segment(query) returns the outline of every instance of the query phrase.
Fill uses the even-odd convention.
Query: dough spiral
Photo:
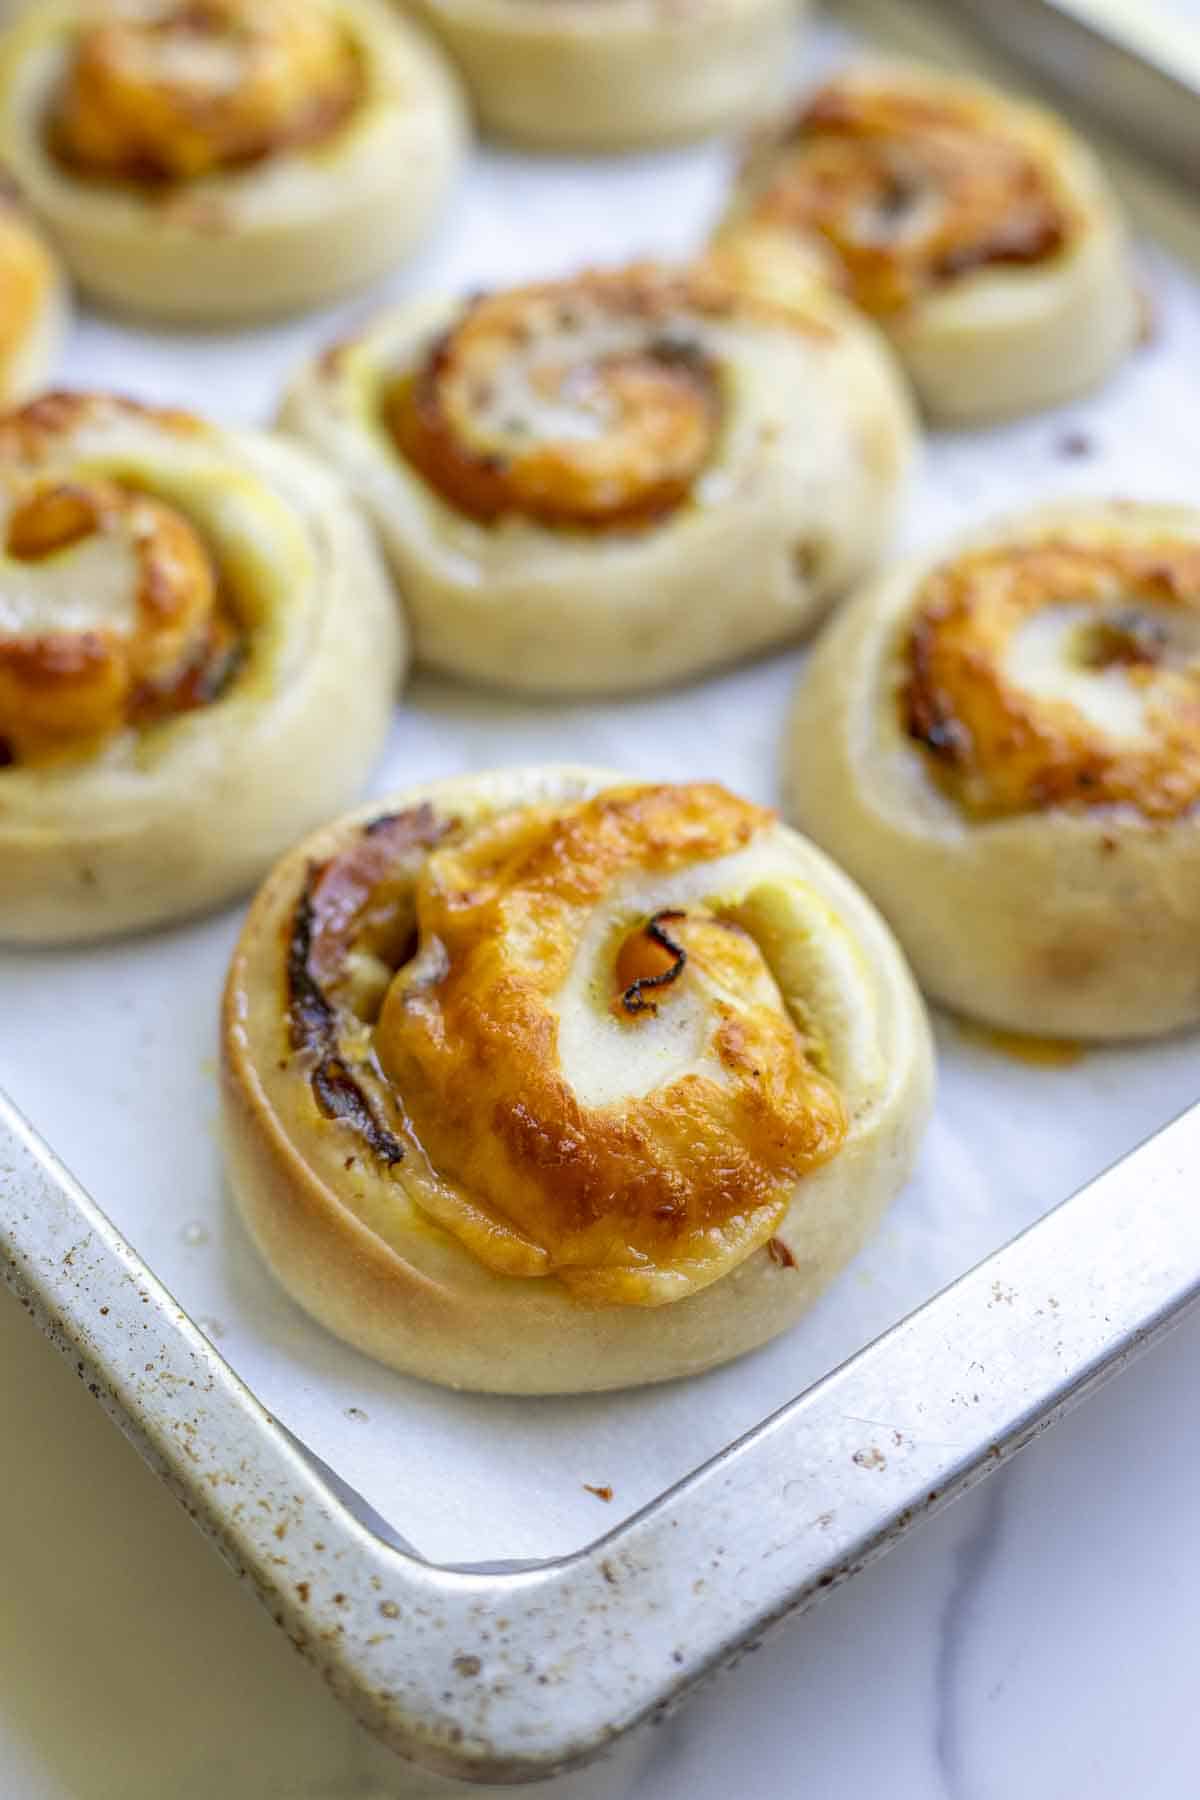
[[[56,238],[79,283],[106,303],[171,319],[222,323],[314,305],[365,284],[391,266],[428,227],[458,166],[463,138],[462,107],[456,84],[433,48],[381,0],[160,0],[42,0],[7,36],[0,51],[0,154]]]
[[[353,795],[382,742],[403,654],[403,630],[369,538],[335,482],[298,449],[260,435],[222,431],[186,414],[153,410],[101,394],[49,394],[0,420],[0,940],[42,942],[89,938],[159,922],[230,897],[254,880],[295,834]]]
[[[870,908],[844,878],[771,815],[711,785],[648,787],[585,770],[545,769],[463,778],[408,792],[322,830],[282,861],[256,900],[229,974],[223,1039],[226,1142],[233,1187],[258,1245],[292,1294],[335,1332],[392,1365],[453,1385],[517,1392],[575,1391],[658,1380],[729,1359],[788,1326],[854,1250],[905,1176],[928,1103],[931,1069],[926,1024],[900,957]]]
[[[863,883],[892,922],[928,994],[1004,1029],[1086,1039],[1153,1035],[1200,1019],[1200,515],[1187,509],[1075,503],[1009,521],[943,557],[898,570],[856,600],[823,640],[800,687],[790,751],[793,811],[798,821]]]
[[[758,292],[802,292],[814,279],[833,283],[886,330],[931,415],[953,421],[998,417],[1055,404],[1099,383],[1135,340],[1140,322],[1122,219],[1089,150],[1052,116],[978,83],[917,68],[863,65],[820,87],[783,132],[762,139],[752,152],[717,244],[727,269]]]
[[[376,523],[412,619],[418,658],[444,671],[515,689],[577,693],[647,689],[709,669],[796,636],[879,554],[914,447],[910,411],[885,351],[837,300],[818,295],[796,310],[741,297],[709,273],[642,265],[484,295],[460,305],[412,304],[387,314],[301,371],[284,406],[283,425],[325,454],[344,474]]]

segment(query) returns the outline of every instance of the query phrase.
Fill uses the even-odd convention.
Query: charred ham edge
[[[412,851],[431,847],[451,829],[451,821],[439,821],[428,802],[417,807],[371,820],[351,849],[320,864],[310,864],[292,920],[286,958],[289,1040],[294,1052],[307,1052],[316,1059],[310,1078],[315,1102],[324,1117],[346,1123],[361,1136],[373,1154],[389,1168],[404,1159],[405,1147],[383,1122],[360,1081],[339,1051],[337,1012],[323,984],[333,978],[346,951],[354,923],[371,892],[399,858]]]
[[[389,1168],[403,1160],[406,1148],[378,1119],[368,1098],[350,1070],[338,1055],[331,1053],[322,1058],[312,1075],[311,1082],[316,1103],[325,1117],[347,1123],[362,1136],[373,1153]]]
[[[431,848],[451,830],[451,821],[439,821],[429,803],[397,813],[381,815],[364,827],[354,844],[322,866],[313,884],[310,956],[312,977],[323,987],[335,981],[342,971],[353,930],[374,890],[396,869],[406,855]]]
[[[335,1017],[322,989],[311,973],[309,964],[314,932],[314,889],[329,865],[310,864],[293,918],[287,953],[287,972],[289,1039],[292,1049],[316,1051],[328,1048],[335,1036]]]

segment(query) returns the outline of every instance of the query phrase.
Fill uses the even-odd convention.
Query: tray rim
[[[544,1780],[593,1760],[646,1719],[663,1715],[699,1684],[883,1554],[919,1523],[984,1478],[1184,1317],[1200,1300],[1200,1210],[1193,1205],[1191,1171],[1200,1165],[1200,1102],[694,1473],[593,1544],[534,1568],[472,1571],[427,1563],[367,1529],[244,1384],[4,1094],[0,1091],[0,1276],[224,1558],[357,1718],[401,1756],[459,1780],[517,1785]],[[1076,1267],[1079,1243],[1088,1243],[1088,1267]],[[838,1468],[836,1506],[825,1479]],[[743,1542],[751,1508],[756,1538]]]
[[[882,1555],[917,1525],[986,1477],[1200,1305],[1200,1220],[1189,1172],[1200,1167],[1200,1102],[603,1538],[537,1567],[471,1570],[429,1563],[369,1529],[370,1507],[348,1505],[337,1481],[272,1417],[0,1088],[0,1277],[237,1575],[356,1717],[401,1756],[459,1781],[516,1785],[542,1781],[591,1761],[648,1718],[664,1716],[697,1687]],[[1069,0],[1019,0],[1018,18],[1097,39]],[[974,48],[1000,49],[980,0],[936,0],[940,22],[971,27]],[[1108,38],[1106,49],[1144,79],[1181,86],[1167,70]],[[853,21],[889,40],[891,20],[855,18],[872,0],[842,0]],[[1139,147],[1178,167],[1177,145],[1155,133]],[[1045,87],[1064,83],[1006,46]],[[759,1539],[750,1549],[738,1541],[751,1505]],[[937,1391],[914,1403],[929,1368],[937,1368]],[[1087,104],[1076,83],[1067,83],[1074,105]],[[833,1493],[824,1481],[831,1466],[841,1470]],[[1135,111],[1116,109],[1127,132]],[[1086,1242],[1090,1267],[1074,1266]]]

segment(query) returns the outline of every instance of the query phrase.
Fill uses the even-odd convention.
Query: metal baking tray
[[[987,0],[947,0],[961,9],[995,44],[1062,90],[1085,112],[1104,121],[1194,185],[1200,165],[1200,11],[1195,0],[1010,0],[1002,10]]]
[[[923,1165],[876,1240],[792,1334],[727,1370],[641,1394],[534,1403],[441,1394],[370,1365],[299,1315],[261,1269],[224,1201],[212,1128],[216,997],[241,912],[96,951],[0,955],[0,1078],[16,1102],[0,1101],[0,1273],[227,1559],[355,1713],[403,1755],[468,1781],[532,1782],[589,1759],[838,1583],[1003,1460],[1182,1314],[1200,1292],[1200,1214],[1192,1197],[1200,1143],[1196,1038],[1039,1068],[1013,1059],[1004,1046],[939,1019],[943,1090]],[[1118,161],[1120,181],[1155,238],[1141,252],[1158,319],[1153,342],[1095,399],[1012,427],[934,439],[906,535],[917,544],[1051,489],[1186,498],[1200,452],[1200,410],[1178,403],[1200,360],[1200,270],[1188,207],[1134,165]],[[774,797],[776,748],[801,652],[649,700],[561,709],[489,698],[422,678],[408,697],[375,790],[473,765],[568,756],[667,777],[715,774],[759,800]],[[718,209],[729,151],[710,147],[601,164],[481,154],[439,242],[391,291],[476,285],[640,252],[687,252]],[[266,419],[292,362],[346,327],[357,307],[232,338],[134,332],[89,315],[79,322],[64,377],[241,419]],[[963,43],[931,18],[880,2],[851,9],[888,42],[965,61]],[[797,79],[853,45],[843,27],[822,27]],[[1093,1181],[1103,1166],[1149,1135],[1146,1146]]]

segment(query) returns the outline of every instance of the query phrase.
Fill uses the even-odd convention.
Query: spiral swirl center
[[[94,751],[106,738],[130,725],[144,725],[206,702],[220,685],[236,648],[237,630],[223,605],[217,571],[199,534],[181,512],[146,494],[97,477],[69,478],[3,471],[0,475],[0,746],[4,764],[40,764]]]
[[[1066,539],[978,552],[936,571],[924,585],[905,650],[900,694],[903,722],[939,783],[974,818],[997,818],[1061,807],[1076,811],[1121,805],[1155,820],[1178,818],[1200,803],[1200,550],[1176,542],[1081,544]]]
[[[738,922],[739,902],[763,874],[771,817],[716,788],[617,788],[563,810],[532,806],[446,838],[426,858],[414,891],[418,950],[389,986],[373,1035],[373,1055],[398,1099],[419,1152],[404,1168],[425,1206],[485,1263],[510,1274],[550,1275],[599,1302],[656,1304],[704,1285],[768,1238],[789,1205],[800,1175],[835,1153],[847,1129],[839,1094],[819,1066],[818,1047],[793,1016],[752,933]],[[637,901],[648,890],[660,890],[670,903],[645,910]],[[613,1007],[614,981],[626,1003]]]
[[[335,130],[357,102],[362,84],[355,51],[335,19],[321,7],[291,5],[288,0],[140,0],[135,4],[82,28],[51,119],[51,143],[62,160],[80,174],[137,181],[182,181],[254,162],[274,153],[319,142]]]
[[[485,523],[516,514],[549,526],[626,529],[658,518],[682,502],[714,451],[722,410],[717,367],[704,347],[696,297],[682,278],[645,268],[522,289],[476,300],[419,365],[394,383],[385,398],[385,419],[398,448],[435,491],[461,511]]]
[[[858,83],[834,83],[821,90],[804,111],[750,210],[752,222],[774,225],[810,238],[857,304],[878,317],[898,313],[941,284],[988,265],[1035,264],[1063,249],[1071,225],[1067,207],[1044,163],[972,100]]]

